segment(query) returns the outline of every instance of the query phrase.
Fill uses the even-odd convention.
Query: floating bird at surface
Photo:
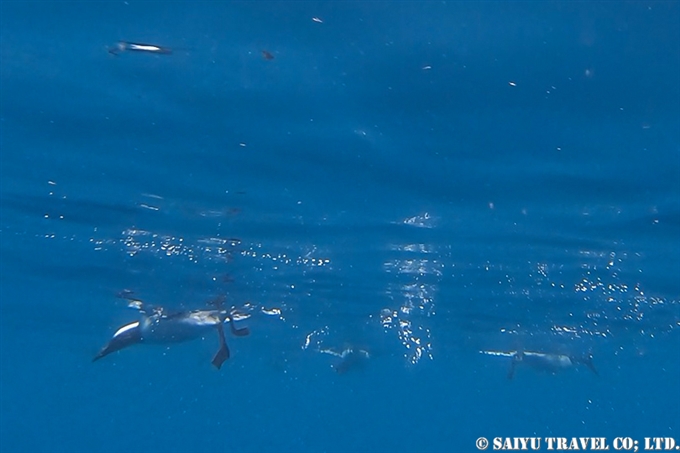
[[[170,48],[151,44],[137,43],[125,41],[119,41],[112,47],[108,49],[108,52],[114,55],[119,55],[119,54],[127,51],[136,52],[143,52],[157,54],[172,54],[173,50]]]
[[[138,309],[141,315],[141,320],[132,322],[122,326],[116,331],[111,339],[99,352],[93,359],[94,362],[116,351],[138,343],[157,344],[170,344],[200,338],[213,329],[218,333],[219,349],[211,362],[218,370],[230,356],[230,352],[226,342],[223,325],[225,321],[229,323],[231,332],[234,336],[245,336],[249,334],[249,328],[236,328],[234,324],[234,315],[226,310],[220,309],[218,300],[216,309],[206,309],[168,313],[164,308],[145,305],[141,300],[129,298],[130,293],[125,293],[121,296],[128,300],[129,306]]]

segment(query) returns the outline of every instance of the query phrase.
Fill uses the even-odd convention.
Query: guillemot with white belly
[[[526,365],[531,368],[541,371],[545,371],[554,374],[560,371],[580,365],[584,365],[596,375],[599,375],[593,363],[593,359],[592,354],[578,355],[568,355],[564,354],[524,351],[504,351],[482,350],[481,353],[489,355],[508,357],[512,359],[509,371],[507,375],[508,379],[513,379],[517,366]]]
[[[215,328],[217,332],[220,346],[212,361],[213,365],[219,369],[230,356],[230,352],[226,342],[223,326],[225,322],[229,322],[231,333],[235,336],[241,337],[249,334],[249,328],[236,328],[234,324],[234,313],[220,308],[214,309],[197,310],[168,313],[164,308],[147,306],[140,300],[130,298],[129,292],[120,297],[127,298],[130,307],[138,309],[141,315],[141,320],[132,322],[122,326],[116,331],[111,339],[99,352],[93,359],[93,362],[98,360],[113,352],[138,343],[159,344],[166,344],[186,341],[203,337],[208,332]]]

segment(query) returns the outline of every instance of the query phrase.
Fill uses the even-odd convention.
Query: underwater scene
[[[680,3],[674,2],[355,1],[169,2],[133,1],[1,2],[0,7],[0,452],[470,452],[488,450],[674,451],[680,448]]]

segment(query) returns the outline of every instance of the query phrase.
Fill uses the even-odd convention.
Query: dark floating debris
[[[264,60],[272,60],[275,58],[273,54],[272,54],[266,50],[262,50],[261,52]]]
[[[134,52],[143,52],[157,54],[163,54],[165,55],[173,53],[172,48],[160,46],[152,44],[138,43],[124,41],[119,41],[112,47],[108,49],[108,52],[114,55],[118,55],[122,53],[127,51]]]

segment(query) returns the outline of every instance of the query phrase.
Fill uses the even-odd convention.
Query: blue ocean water
[[[1,2],[0,7],[1,96],[0,101],[0,452],[264,452],[476,451],[476,438],[532,436],[632,438],[680,436],[680,5],[669,2]],[[199,310],[221,295],[252,333],[244,338],[227,337],[232,355],[219,372],[209,363],[218,346],[217,335],[176,345],[138,345],[91,363],[92,358],[120,326],[140,318],[118,295],[123,291],[169,310]],[[592,359],[597,374],[582,364],[554,373],[518,365],[512,380],[508,376],[513,350]],[[120,40],[172,48],[172,53],[110,52]]]

